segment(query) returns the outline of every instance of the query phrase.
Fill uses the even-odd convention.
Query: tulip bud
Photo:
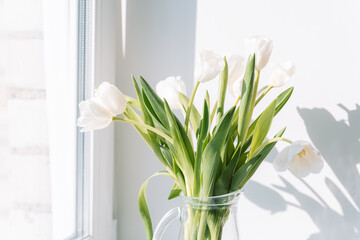
[[[245,39],[245,48],[247,55],[248,56],[252,54],[255,54],[255,66],[258,71],[261,71],[267,64],[269,60],[272,50],[272,40],[262,36],[254,36],[249,38]]]
[[[181,107],[180,98],[179,100],[178,92],[180,92],[184,94],[186,94],[186,87],[185,82],[181,79],[180,75],[176,77],[172,76],[171,77],[167,77],[166,79],[159,82],[156,86],[156,91],[160,98],[165,98],[169,105],[172,109],[180,109]]]
[[[196,61],[195,72],[195,80],[201,82],[206,82],[211,80],[215,78],[223,69],[225,64],[221,56],[211,51],[202,51],[198,56]]]
[[[242,81],[245,71],[245,60],[242,56],[238,55],[232,55],[232,56],[228,58],[227,63],[228,61],[228,85],[227,87],[231,95],[236,98],[240,96],[241,95],[242,85]]]
[[[269,74],[269,85],[273,87],[280,87],[284,85],[289,81],[290,77],[294,74],[296,69],[295,65],[290,61],[288,61],[281,64],[279,64],[272,68]]]

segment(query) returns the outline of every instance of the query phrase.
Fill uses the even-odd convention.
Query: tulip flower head
[[[77,126],[82,127],[81,132],[86,132],[90,131],[104,128],[108,126],[112,122],[112,118],[116,116],[125,112],[127,104],[125,96],[123,95],[117,87],[107,82],[103,82],[95,91],[95,96],[88,100],[80,102],[79,106],[80,112],[80,116],[77,120]]]
[[[241,95],[242,87],[242,81],[245,71],[246,64],[245,60],[242,56],[238,55],[232,55],[227,59],[228,65],[228,85],[227,87],[231,95],[236,98],[240,96]]]
[[[221,56],[217,54],[212,51],[202,51],[197,57],[195,69],[195,80],[201,82],[206,82],[211,80],[218,76],[221,71],[223,70],[224,66],[224,62]]]
[[[167,77],[166,79],[161,81],[157,83],[156,87],[156,91],[160,98],[164,98],[172,109],[179,109],[181,108],[181,104],[180,102],[178,93],[180,92],[184,94],[186,94],[186,87],[185,82],[181,79],[180,75],[176,77],[172,76],[171,77]]]
[[[108,126],[112,121],[112,116],[110,112],[106,109],[94,101],[94,99],[90,99],[90,100],[80,102],[79,106],[80,112],[80,116],[77,120],[77,125],[83,128],[79,131],[83,132],[87,132],[90,131],[104,128]]]
[[[103,82],[95,91],[95,95],[94,100],[95,101],[100,105],[101,105],[110,112],[112,116],[115,116],[123,113],[126,109],[127,104],[126,103],[126,99],[125,97],[119,89],[115,86],[107,82]]]
[[[286,84],[294,73],[295,73],[296,68],[293,62],[291,61],[287,61],[285,62],[277,65],[270,70],[269,77],[269,85],[273,87],[280,87]]]
[[[269,60],[272,50],[272,45],[273,47],[272,40],[262,36],[255,36],[245,39],[245,49],[248,57],[252,54],[255,54],[255,66],[258,71],[261,71],[267,64]]]
[[[318,150],[313,146],[309,143],[304,141],[296,141],[282,150],[277,156],[274,160],[273,163],[274,168],[278,171],[284,171],[287,169],[289,169],[291,173],[295,176],[299,178],[304,177],[312,173],[319,173],[323,167],[324,163],[324,159]]]

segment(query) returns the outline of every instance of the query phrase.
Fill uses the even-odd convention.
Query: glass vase
[[[169,211],[161,220],[155,231],[153,240],[165,240],[161,238],[167,226],[174,220],[179,220],[181,224],[180,234],[178,240],[240,240],[237,221],[237,205],[241,191],[241,190],[224,195],[211,197],[191,197],[181,196],[181,201],[182,205]]]

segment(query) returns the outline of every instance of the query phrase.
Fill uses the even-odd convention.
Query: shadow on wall
[[[348,110],[344,105],[338,104],[340,108],[347,112],[348,116],[348,121],[337,121],[326,109],[318,108],[310,109],[298,108],[298,112],[303,119],[311,140],[323,155],[325,160],[348,193],[356,207],[352,204],[339,187],[333,181],[328,178],[325,179],[325,183],[340,205],[342,210],[342,215],[336,212],[302,179],[300,181],[316,195],[316,200],[300,192],[290,183],[285,179],[280,177],[285,186],[273,186],[277,189],[292,195],[296,198],[300,205],[296,205],[286,202],[279,193],[258,183],[250,182],[248,188],[250,191],[245,196],[260,207],[273,213],[285,210],[287,205],[291,205],[299,208],[305,211],[311,218],[320,231],[310,236],[307,240],[336,240],[340,239],[353,240],[360,240],[360,175],[356,165],[360,163],[360,106],[356,104],[356,110]],[[277,203],[271,205],[264,201],[259,196],[254,193],[258,191],[267,191],[269,197],[273,199],[272,203]]]

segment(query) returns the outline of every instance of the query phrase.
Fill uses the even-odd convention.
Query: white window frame
[[[77,128],[77,190],[76,231],[75,236],[70,237],[71,240],[78,239],[92,239],[91,235],[92,221],[92,161],[93,155],[92,151],[93,135],[92,133],[81,133]],[[94,32],[94,14],[93,1],[79,0],[78,3],[78,15],[77,19],[78,27],[78,37],[77,41],[78,45],[77,57],[78,65],[77,74],[78,102],[85,100],[90,97],[93,91],[93,68],[94,56],[93,52]],[[79,117],[79,108],[77,114]]]
[[[62,104],[64,109],[73,108],[75,114],[78,107],[61,101],[66,96],[72,99],[76,98],[76,90],[78,97],[78,102],[88,98],[93,94],[94,88],[104,81],[115,83],[116,61],[116,14],[116,0],[93,0],[63,1],[43,0],[44,14],[45,41],[47,44],[45,54],[47,64],[46,69],[46,77],[57,84],[51,87],[50,107],[57,104]],[[53,221],[53,240],[63,240],[62,227],[67,219],[62,215],[64,210],[61,203],[65,200],[66,185],[60,181],[66,174],[68,162],[77,159],[76,174],[77,181],[76,192],[76,226],[73,236],[67,236],[69,240],[88,240],[92,239],[107,240],[116,239],[116,230],[113,221],[113,176],[114,154],[114,125],[102,130],[89,133],[79,133],[79,128],[74,128],[77,134],[70,138],[76,138],[76,154],[64,162],[64,146],[55,147],[52,153],[53,159],[51,173],[52,177]],[[58,120],[70,117],[74,123],[77,117],[68,110],[61,112],[52,109],[49,120],[55,130]],[[58,131],[52,134],[52,139],[57,139],[58,135],[66,136],[66,134]],[[77,91],[75,85],[68,89],[66,85],[78,82]]]
[[[45,61],[46,97],[48,118],[49,138],[49,148],[51,176],[52,222],[52,240],[61,240],[71,234],[77,235],[77,226],[75,217],[76,205],[76,170],[75,162],[77,158],[76,137],[76,128],[75,124],[76,118],[77,74],[77,15],[78,6],[76,2],[70,0],[66,1],[61,1],[43,0],[44,55]],[[73,222],[69,223],[69,217],[74,216]],[[68,186],[72,186],[69,191]]]
[[[88,156],[90,167],[89,204],[89,235],[82,239],[94,239],[109,240],[116,239],[116,226],[113,220],[113,196],[114,142],[114,126],[112,125],[105,129],[85,135],[84,144],[84,151],[85,163]],[[116,69],[116,0],[79,0],[88,3],[87,13],[88,15],[86,26],[87,55],[86,57],[88,62],[85,67],[85,79],[87,84],[91,83],[89,88],[85,88],[85,96],[88,98],[94,90],[94,88],[104,81],[115,83]]]

